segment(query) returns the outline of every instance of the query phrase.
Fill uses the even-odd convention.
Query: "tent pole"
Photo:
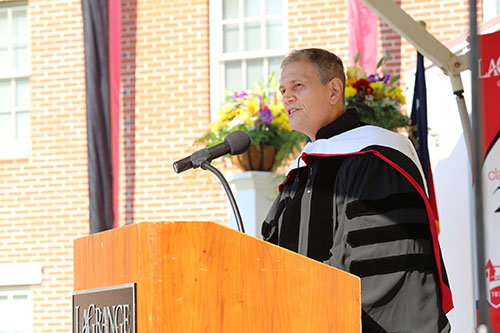
[[[471,72],[472,122],[474,136],[473,145],[473,173],[474,195],[475,221],[476,243],[477,267],[478,300],[479,320],[478,332],[488,332],[488,312],[489,308],[486,295],[485,266],[485,243],[483,209],[482,182],[482,155],[483,151],[482,146],[482,119],[480,95],[480,86],[478,62],[480,46],[477,31],[477,5],[476,0],[469,0],[470,50],[469,64]]]
[[[473,165],[472,143],[473,145],[471,124],[464,97],[463,95],[464,91],[460,74],[456,74],[454,75],[449,75],[450,79],[454,95],[455,95],[461,121],[463,130],[464,138],[468,156],[470,163],[471,169]]]

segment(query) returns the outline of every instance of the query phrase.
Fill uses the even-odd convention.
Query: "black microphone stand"
[[[207,169],[216,175],[222,184],[230,201],[236,220],[239,232],[245,233],[243,224],[239,210],[236,202],[229,185],[224,177],[220,171],[218,170],[207,161],[205,159],[200,165],[201,169],[207,170]]]

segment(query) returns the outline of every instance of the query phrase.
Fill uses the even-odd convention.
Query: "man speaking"
[[[345,77],[342,61],[334,54],[322,49],[304,49],[290,53],[281,64],[280,90],[292,129],[302,132],[311,139],[287,172],[286,180],[280,187],[280,192],[264,222],[262,232],[265,240],[361,277],[363,332],[450,332],[450,325],[445,315],[453,306],[446,273],[437,238],[437,232],[430,206],[422,170],[411,142],[404,136],[378,127],[366,125],[360,121],[355,110],[346,110],[344,97]]]

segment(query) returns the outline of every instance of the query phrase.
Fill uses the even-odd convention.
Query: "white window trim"
[[[282,33],[283,47],[280,49],[253,51],[248,52],[232,53],[229,55],[224,55],[222,51],[223,46],[222,33],[222,0],[209,0],[209,46],[210,68],[210,119],[216,119],[223,96],[224,79],[223,72],[223,66],[220,62],[232,60],[246,60],[265,57],[282,56],[287,54],[289,49],[288,36],[288,5],[287,0],[283,0],[285,4],[283,11],[284,18]],[[244,81],[246,73],[243,70],[242,75]]]
[[[0,287],[0,296],[4,296],[11,297],[17,295],[22,294],[27,296],[28,307],[31,311],[31,314],[29,316],[23,317],[24,324],[30,328],[29,332],[33,332],[34,321],[33,314],[34,304],[32,291],[30,290],[28,286],[23,286],[21,287],[14,287],[4,288]]]
[[[10,263],[8,264],[0,264],[0,287],[5,286],[12,286],[31,285],[42,284],[42,275],[43,263]]]
[[[500,8],[497,8],[497,1],[495,0],[484,0],[483,3],[483,22],[486,22],[490,20],[495,18],[495,17],[500,15]]]
[[[31,103],[28,108],[30,113],[30,138],[24,139],[17,139],[13,138],[7,139],[0,139],[0,160],[7,160],[28,158],[31,150],[31,112],[32,108]],[[0,10],[16,8],[25,8],[27,12],[27,43],[28,47],[27,51],[28,63],[28,70],[11,73],[7,72],[0,75],[0,79],[8,79],[26,77],[30,80],[31,74],[31,34],[30,13],[27,1],[14,1],[12,2],[0,3]],[[30,95],[31,93],[31,84],[30,86]]]

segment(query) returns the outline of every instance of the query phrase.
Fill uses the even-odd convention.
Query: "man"
[[[335,54],[319,49],[304,49],[292,53],[283,60],[281,67],[280,89],[291,127],[307,135],[311,139],[287,173],[287,179],[280,187],[280,192],[263,224],[262,233],[266,240],[361,277],[363,332],[450,332],[450,326],[445,315],[453,306],[445,270],[437,240],[437,234],[428,199],[420,165],[410,141],[402,135],[361,123],[355,110],[345,110],[344,90],[345,78],[342,61]]]

